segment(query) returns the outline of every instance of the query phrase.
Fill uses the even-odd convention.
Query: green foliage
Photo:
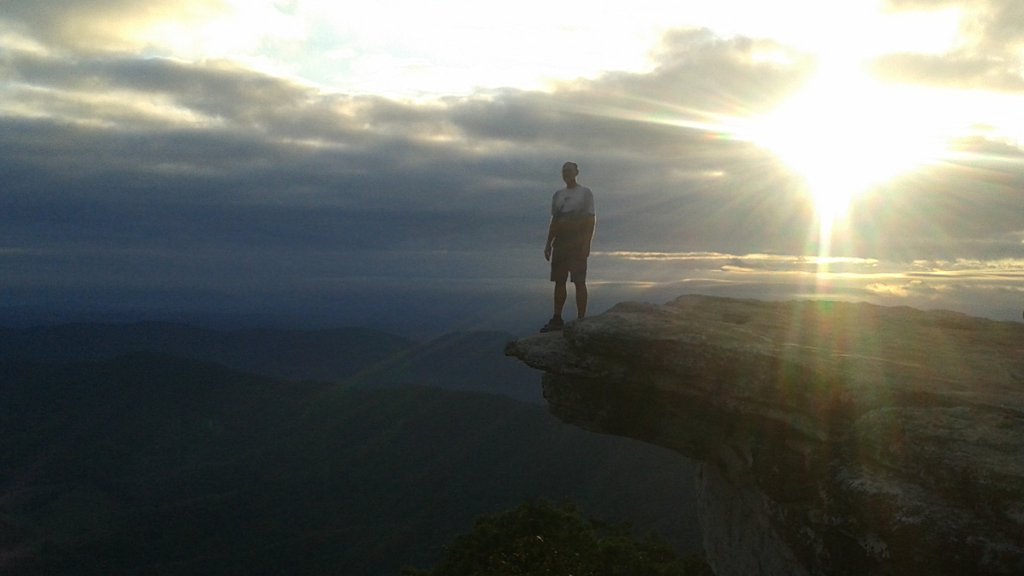
[[[404,576],[555,576],[692,576],[712,574],[703,560],[692,558],[682,561],[664,541],[652,535],[640,540],[636,539],[626,526],[611,526],[598,521],[585,519],[573,505],[557,507],[541,502],[533,504],[524,504],[511,511],[478,519],[472,532],[458,537],[448,549],[447,554],[436,568],[429,571],[405,570]]]

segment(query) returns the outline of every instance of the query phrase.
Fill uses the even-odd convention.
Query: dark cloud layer
[[[551,92],[501,90],[425,103],[332,94],[225,62],[192,63],[87,51],[76,54],[10,50],[0,55],[0,74],[7,84],[6,112],[0,114],[0,293],[9,305],[295,313],[326,322],[408,317],[417,314],[454,325],[490,318],[543,314],[549,296],[541,254],[550,195],[559,185],[558,168],[566,158],[580,162],[583,182],[595,188],[600,216],[595,276],[598,306],[620,297],[670,298],[673,291],[724,290],[746,295],[793,294],[771,271],[720,263],[685,268],[669,263],[637,265],[614,252],[816,255],[820,249],[812,204],[798,177],[732,129],[736,120],[767,110],[809,77],[813,61],[768,41],[717,38],[706,30],[672,32],[660,45],[657,68],[646,74],[617,73],[564,84]],[[955,160],[888,184],[854,203],[846,237],[832,246],[839,255],[904,261],[1018,258],[1024,222],[1018,195],[1024,178],[1016,147],[998,151],[973,146]],[[891,62],[930,79],[952,83],[972,78],[987,85],[1015,90],[1011,75],[986,62],[951,59],[934,64],[903,54]],[[45,42],[67,36],[72,16],[56,14],[56,3],[12,3],[10,13]],[[913,284],[874,282],[873,294],[905,295]],[[75,5],[98,16],[117,10],[118,1]],[[989,38],[1020,36],[991,22],[983,27]],[[759,59],[764,52],[787,52],[786,59]],[[1011,10],[1012,6],[989,1],[988,10]]]

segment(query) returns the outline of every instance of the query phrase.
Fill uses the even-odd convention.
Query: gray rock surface
[[[527,337],[508,344],[506,353],[543,372],[543,389],[552,413],[566,422],[599,432],[631,437],[667,447],[701,463],[697,478],[706,550],[717,575],[882,574],[1024,574],[1024,325],[969,317],[958,313],[833,302],[768,302],[685,296],[663,306],[623,302],[605,313],[568,326],[564,332]]]

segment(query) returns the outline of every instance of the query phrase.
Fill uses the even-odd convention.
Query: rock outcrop
[[[603,314],[568,326],[564,332],[533,336],[509,343],[505,352],[544,372],[542,385],[552,413],[564,421],[595,431],[631,437],[670,448],[701,463],[697,477],[707,555],[718,576],[763,574],[808,575],[1024,574],[1024,325],[969,317],[961,314],[835,302],[767,302],[686,296],[662,306],[624,302]]]

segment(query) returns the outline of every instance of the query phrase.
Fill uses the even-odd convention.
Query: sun
[[[901,174],[933,161],[942,154],[948,140],[939,112],[929,106],[927,98],[909,88],[883,85],[865,75],[847,70],[825,70],[800,91],[769,114],[754,121],[750,136],[753,141],[773,153],[803,179],[814,202],[822,226],[829,226],[845,216],[853,198]]]

